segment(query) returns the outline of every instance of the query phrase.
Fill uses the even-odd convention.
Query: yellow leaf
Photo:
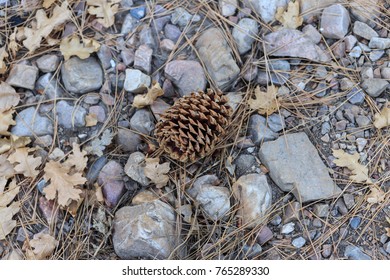
[[[65,165],[55,161],[49,161],[46,165],[44,169],[45,172],[44,177],[45,180],[50,183],[44,190],[45,195],[48,200],[54,200],[58,195],[58,204],[62,206],[66,206],[70,204],[72,200],[79,200],[82,192],[80,189],[75,188],[75,186],[83,184],[87,181],[80,173],[77,173],[70,175],[70,168]]]
[[[157,98],[158,97],[164,94],[163,90],[161,88],[159,83],[157,82],[148,90],[147,94],[135,96],[133,103],[133,106],[137,108],[142,108],[146,106],[151,105]]]
[[[376,113],[374,116],[374,126],[378,129],[380,129],[386,127],[390,125],[390,109],[388,106],[388,104],[385,104],[384,108],[382,109],[380,113]]]
[[[0,138],[0,154],[2,154],[12,149],[15,149],[20,148],[25,146],[31,142],[31,139],[28,137],[19,137],[11,134],[11,136],[7,138]]]
[[[349,176],[353,181],[362,183],[365,182],[370,183],[371,181],[368,175],[368,169],[367,167],[360,164],[359,162],[360,154],[356,153],[352,155],[347,153],[342,150],[331,150],[333,151],[333,155],[339,159],[335,159],[334,162],[337,166],[342,167],[346,167],[350,170],[352,171],[353,175]]]
[[[155,184],[157,188],[161,188],[165,186],[168,182],[169,178],[166,174],[170,171],[170,167],[168,162],[161,164],[159,164],[159,158],[146,158],[145,160],[146,166],[145,164],[144,170],[145,176],[149,178]]]
[[[75,36],[65,38],[61,41],[60,48],[60,50],[65,60],[67,60],[72,56],[77,56],[81,59],[85,59],[89,57],[90,55],[91,54],[99,50],[100,46],[100,45],[96,40],[92,39],[84,39],[84,43],[80,43],[80,40],[78,36],[74,35]]]
[[[52,17],[50,18],[47,17],[44,8],[37,11],[35,16],[36,22],[36,26],[31,28],[25,27],[23,31],[24,35],[27,38],[23,41],[23,45],[31,52],[34,52],[40,45],[42,39],[48,37],[51,32],[58,26],[64,23],[70,18],[71,14],[70,10],[66,7],[68,7],[67,1],[64,1],[61,6],[55,6]]]
[[[7,68],[6,63],[5,64],[4,59],[8,57],[8,53],[7,53],[5,48],[7,47],[4,46],[0,48],[0,74],[4,74],[6,72]]]
[[[52,5],[53,4],[57,1],[55,0],[44,0],[42,6],[45,8],[50,8]]]
[[[248,102],[250,106],[250,108],[254,110],[258,110],[258,113],[264,115],[269,115],[273,113],[278,110],[277,101],[277,92],[278,88],[273,85],[267,87],[267,92],[265,92],[261,91],[259,86],[256,87],[255,91],[255,95],[256,99],[251,98]]]
[[[370,188],[370,192],[367,196],[367,202],[371,204],[380,203],[385,200],[385,193],[379,188],[375,186],[371,186]]]
[[[282,23],[283,27],[288,28],[295,29],[300,26],[301,26],[303,22],[303,18],[299,15],[300,9],[298,0],[294,1],[296,2],[289,1],[288,6],[286,12],[283,7],[278,8],[275,18],[280,22]]]
[[[34,235],[34,238],[31,240],[26,240],[23,246],[23,247],[26,252],[26,258],[30,260],[41,260],[45,259],[51,255],[58,244],[58,241],[52,236],[46,233],[42,232],[39,233]]]
[[[40,166],[42,162],[42,158],[40,157],[34,157],[33,155],[29,155],[30,149],[28,148],[18,148],[8,157],[8,161],[12,163],[12,164],[16,164],[14,167],[16,174],[22,174],[26,177],[34,178],[38,175],[40,171],[36,169]]]
[[[96,126],[95,125],[97,124],[97,118],[96,114],[91,113],[87,115],[86,115],[85,119],[86,123],[86,127]]]
[[[81,151],[80,149],[80,145],[76,143],[73,143],[73,150],[72,154],[69,155],[67,160],[63,164],[70,168],[74,168],[76,171],[81,172],[86,168],[87,164],[88,158],[86,157],[87,153],[86,151]]]
[[[94,15],[98,18],[98,22],[107,28],[113,25],[115,21],[115,15],[118,11],[119,5],[118,3],[122,0],[87,0],[88,10],[89,14]]]
[[[8,135],[10,134],[8,131],[9,126],[17,124],[16,123],[13,119],[13,113],[16,111],[12,109],[4,112],[0,112],[0,135]]]
[[[13,202],[12,204],[7,207],[0,207],[0,240],[2,240],[14,229],[16,225],[16,221],[12,219],[15,214],[19,212],[20,208],[20,203],[18,202]]]

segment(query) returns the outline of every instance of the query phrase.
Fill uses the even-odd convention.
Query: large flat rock
[[[296,133],[294,134],[288,134],[277,139],[277,140],[264,143],[259,152],[259,156],[263,164],[265,164],[270,171],[270,175],[274,182],[284,191],[288,192],[292,191],[295,196],[301,203],[318,200],[331,198],[341,193],[341,191],[333,181],[329,175],[327,168],[321,159],[317,151],[305,133]]]

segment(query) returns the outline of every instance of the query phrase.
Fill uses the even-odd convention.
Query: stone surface
[[[347,95],[347,100],[352,104],[359,105],[363,103],[365,99],[365,95],[361,88],[357,87],[353,87],[349,93]]]
[[[290,76],[289,71],[290,73],[290,65],[288,61],[284,60],[278,60],[280,59],[276,60],[270,60],[268,65],[269,67],[269,71],[259,71],[256,82],[260,84],[261,85],[269,85],[270,83],[276,85],[282,85],[286,83]]]
[[[339,0],[299,0],[300,4],[300,13],[303,17],[305,21],[315,17],[319,17],[325,8],[330,7],[328,6],[332,5],[342,1]]]
[[[273,236],[273,232],[271,230],[268,226],[265,226],[261,228],[256,238],[260,245],[263,245],[269,241],[272,240]]]
[[[239,21],[237,25],[233,27],[232,35],[237,44],[238,50],[240,54],[244,54],[250,50],[259,30],[259,28],[258,24],[255,20],[248,18],[244,18]]]
[[[130,127],[134,130],[139,132],[143,134],[149,135],[154,128],[155,126],[153,116],[149,110],[145,109],[139,109],[141,110],[137,110],[130,120]]]
[[[145,186],[149,185],[150,181],[145,175],[144,170],[144,163],[145,155],[140,152],[135,152],[131,154],[130,155],[124,169],[125,172],[130,178],[139,183],[143,186]]]
[[[349,26],[350,22],[350,18],[348,10],[344,6],[340,4],[336,4],[328,7],[323,10],[321,18],[321,25],[320,30],[324,37],[332,39],[340,39],[344,38],[348,31]]]
[[[185,27],[191,20],[194,24],[194,22],[198,22],[200,20],[200,16],[198,15],[192,15],[183,8],[181,7],[175,9],[171,16],[171,20],[172,24],[176,24],[181,27]]]
[[[309,24],[307,24],[302,28],[302,32],[315,44],[317,44],[321,41],[322,37],[320,33],[318,31],[313,25]]]
[[[119,148],[123,150],[125,152],[134,152],[138,150],[138,146],[140,145],[142,141],[141,137],[137,134],[128,129],[123,128],[119,128],[116,137],[116,142]]]
[[[52,122],[49,118],[41,116],[37,111],[36,107],[28,107],[17,114],[15,118],[16,125],[11,128],[11,133],[16,136],[28,136],[28,137],[49,135],[53,135],[54,131],[54,127]]]
[[[107,69],[111,67],[112,55],[110,47],[109,48],[106,44],[102,44],[99,49],[97,53],[97,55],[104,69]]]
[[[111,160],[103,167],[99,174],[98,181],[99,185],[102,186],[102,190],[106,205],[112,208],[117,205],[125,190],[125,185],[123,179],[124,172],[121,164],[113,160]]]
[[[371,40],[372,37],[377,37],[379,36],[377,32],[368,25],[366,23],[358,21],[355,21],[353,27],[353,33],[356,35],[368,40]]]
[[[267,117],[267,124],[270,129],[275,132],[279,132],[285,128],[285,124],[283,116],[278,113],[275,113]]]
[[[232,189],[235,197],[240,205],[238,209],[238,216],[242,218],[242,224],[248,228],[252,228],[264,222],[264,217],[271,206],[272,202],[272,192],[270,187],[268,184],[266,175],[254,174],[249,174],[240,177],[233,185]]]
[[[236,164],[236,176],[239,177],[251,171],[252,167],[256,165],[256,159],[253,155],[247,154],[240,154],[234,161],[235,166]]]
[[[144,6],[141,6],[134,8],[130,10],[130,15],[136,19],[139,20],[145,17],[146,11],[146,7]]]
[[[247,7],[251,8],[252,9],[263,19],[265,23],[268,23],[274,20],[275,20],[275,15],[279,7],[285,8],[287,5],[288,1],[286,0],[275,0],[271,1],[267,0],[248,0],[245,2],[248,2]]]
[[[365,79],[361,85],[361,86],[365,91],[366,93],[372,97],[377,97],[382,94],[381,93],[385,91],[389,84],[386,80],[382,79],[374,78],[368,78],[370,79]]]
[[[11,69],[8,77],[6,81],[6,83],[7,83],[12,86],[19,87],[32,90],[35,88],[35,83],[38,76],[38,72],[39,72],[38,68],[34,66],[25,65],[21,64],[15,64]]]
[[[151,80],[150,76],[147,75],[136,69],[126,69],[126,76],[124,84],[124,89],[127,91],[134,93],[140,93],[144,91],[148,88],[149,88],[151,84]]]
[[[348,245],[345,249],[344,256],[351,260],[371,260],[371,257],[370,257],[361,250],[360,248],[353,245]]]
[[[70,92],[77,94],[81,94],[89,92],[100,89],[103,83],[104,78],[102,68],[99,63],[94,57],[90,57],[86,59],[82,60],[77,57],[71,57],[68,61],[64,62],[61,68],[62,81],[66,89]]]
[[[221,12],[224,17],[226,17],[234,15],[238,6],[237,0],[219,0],[219,5]]]
[[[390,38],[386,38],[372,37],[369,43],[368,47],[372,49],[386,49],[390,48]]]
[[[189,95],[190,93],[200,91],[205,91],[206,87],[206,79],[205,74],[202,67],[200,63],[196,61],[186,60],[175,60],[168,63],[165,68],[165,73],[166,77],[172,81],[172,82],[177,88],[181,96]]]
[[[378,0],[352,0],[347,4],[349,4],[352,15],[360,21],[369,23],[377,17],[379,13],[379,6]]]
[[[60,98],[64,95],[64,92],[62,88],[57,81],[57,79],[50,73],[46,73],[37,80],[35,88],[40,94],[43,94],[45,99],[54,100]]]
[[[175,48],[175,44],[172,40],[168,39],[163,39],[160,43],[160,47],[162,51],[169,52],[170,52]]]
[[[180,37],[182,32],[181,31],[177,26],[170,24],[166,24],[164,28],[164,33],[167,39],[169,39],[176,43],[179,38]]]
[[[299,238],[294,238],[292,241],[292,245],[296,248],[300,248],[304,246],[306,243],[306,242],[305,238],[301,237],[297,237]]]
[[[139,23],[138,23],[137,19],[136,19],[130,15],[130,13],[125,16],[121,29],[121,34],[126,34],[134,32]]]
[[[273,180],[282,190],[287,192],[291,191],[297,199],[301,203],[323,199],[327,199],[335,196],[339,194],[341,190],[336,186],[330,177],[327,169],[319,156],[317,151],[305,133],[296,133],[294,134],[287,134],[274,141],[263,143],[260,149],[259,154],[260,160],[268,169]]]
[[[240,71],[231,53],[232,51],[219,28],[209,28],[200,35],[195,45],[198,51],[200,59],[202,60],[206,67],[208,73],[216,85],[221,90],[226,90],[230,85],[237,78]]]
[[[361,218],[357,216],[353,217],[350,220],[350,224],[349,224],[352,229],[357,229],[359,226],[361,222]]]
[[[116,254],[123,259],[134,259],[138,258],[145,259],[164,259],[168,258],[174,248],[177,237],[175,233],[175,222],[176,216],[174,210],[168,205],[158,200],[149,202],[134,206],[127,206],[120,209],[116,212],[113,223],[113,244]]]
[[[330,59],[323,50],[320,49],[312,40],[307,38],[302,32],[295,29],[290,29],[284,28],[282,29],[268,34],[264,36],[265,46],[266,51],[268,55],[273,56],[277,56],[299,58],[304,58],[310,60],[322,62],[326,62]]]
[[[52,55],[48,54],[49,55],[44,55],[40,57],[36,60],[37,67],[38,67],[40,71],[45,72],[43,73],[53,72],[56,70],[58,66],[60,61],[60,57],[56,55]]]
[[[250,117],[248,128],[248,135],[255,145],[258,145],[263,142],[273,140],[277,138],[278,134],[273,131],[269,128],[268,128],[266,124],[267,122],[266,118],[257,114],[255,114]]]
[[[135,53],[134,64],[134,68],[138,69],[146,73],[146,74],[150,74],[151,70],[151,66],[153,50],[147,45],[143,44],[145,45],[142,45],[137,49]]]
[[[106,114],[105,109],[101,106],[97,105],[99,106],[91,106],[89,109],[89,114],[91,114],[95,115],[98,122],[103,123],[105,122],[107,117]]]
[[[74,106],[70,105],[67,101],[60,100],[62,101],[57,102],[56,107],[56,112],[58,117],[58,121],[59,125],[67,129],[71,129],[77,127],[84,127],[86,123],[85,122],[85,118],[87,114],[87,110],[79,105]]]
[[[292,233],[295,229],[295,223],[291,222],[288,223],[282,226],[281,230],[281,234],[288,234]]]
[[[328,216],[329,214],[329,210],[330,208],[328,204],[320,203],[318,203],[314,205],[313,210],[314,214],[318,217],[323,218]]]

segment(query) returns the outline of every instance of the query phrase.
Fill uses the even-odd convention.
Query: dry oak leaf
[[[4,138],[0,138],[0,154],[2,154],[12,149],[15,149],[20,148],[25,146],[31,142],[31,139],[28,137],[21,137],[11,134],[10,137]]]
[[[53,251],[54,251],[58,244],[58,242],[54,237],[49,234],[42,232],[39,233],[34,235],[34,238],[31,240],[26,240],[23,246],[23,247],[26,251],[26,259],[31,260],[42,260],[47,258],[52,255]]]
[[[380,113],[376,113],[374,116],[374,126],[378,129],[380,129],[386,127],[390,125],[390,109],[388,106],[388,104],[385,104],[384,108],[382,109]]]
[[[86,125],[86,127],[91,127],[97,125],[98,120],[97,119],[97,115],[93,113],[89,113],[91,114],[86,115],[85,119]]]
[[[29,153],[34,149],[24,148],[19,148],[14,151],[8,158],[8,161],[12,163],[12,164],[16,164],[14,167],[16,174],[22,174],[26,177],[34,178],[38,175],[40,171],[36,169],[40,166],[42,162],[42,158],[40,157],[34,157],[33,155],[29,155]]]
[[[71,14],[70,10],[68,9],[68,5],[67,1],[64,1],[61,6],[55,6],[51,19],[47,17],[44,9],[39,9],[36,13],[35,17],[36,21],[36,26],[30,28],[26,26],[22,32],[26,38],[23,42],[23,44],[30,52],[34,52],[38,48],[40,47],[41,40],[48,37],[53,30],[53,29],[66,22],[70,18]]]
[[[370,188],[370,192],[367,196],[366,198],[367,202],[371,204],[380,203],[385,200],[385,193],[379,188],[375,186],[371,186]]]
[[[363,183],[368,183],[372,182],[368,175],[368,168],[365,166],[359,163],[360,154],[356,153],[352,155],[347,153],[342,150],[332,150],[334,155],[337,159],[333,160],[333,161],[337,166],[342,167],[346,167],[350,170],[352,171],[353,175],[349,176],[351,177],[349,178],[356,182]]]
[[[273,113],[278,110],[277,99],[277,92],[278,88],[273,85],[271,85],[267,87],[267,92],[265,92],[261,91],[259,86],[258,85],[255,89],[255,95],[256,99],[249,99],[248,103],[249,103],[250,108],[254,110],[257,110],[259,114],[264,115],[269,115]]]
[[[119,4],[116,4],[122,1],[120,0],[87,0],[89,14],[94,15],[98,18],[98,22],[107,28],[113,25],[115,21],[115,14],[118,12]]]
[[[10,109],[18,104],[20,100],[20,95],[16,92],[14,88],[8,84],[4,82],[0,82],[0,112],[8,111]]]
[[[303,22],[303,18],[299,15],[300,10],[299,1],[297,0],[294,2],[290,1],[288,4],[287,10],[283,10],[285,9],[283,7],[279,7],[275,16],[275,17],[278,21],[282,23],[283,27],[288,28],[296,29],[297,27],[301,26]]]
[[[18,29],[19,28],[15,27],[14,31],[9,37],[8,50],[12,55],[13,58],[15,58],[18,50],[20,49],[19,45],[16,41],[16,36]]]
[[[13,166],[7,159],[4,155],[0,155],[0,178],[3,177],[6,179],[8,179],[14,176],[15,174],[15,170],[14,172]]]
[[[86,158],[87,152],[85,151],[81,151],[80,149],[80,145],[76,143],[73,143],[73,148],[72,155],[71,153],[63,164],[69,168],[74,168],[76,171],[81,172],[86,168],[88,160],[87,156]]]
[[[170,167],[168,162],[161,164],[159,164],[159,158],[146,158],[145,161],[145,165],[144,170],[145,176],[149,178],[155,184],[157,188],[161,188],[165,186],[168,183],[169,179],[168,175],[165,175],[169,172],[170,168]]]
[[[86,182],[86,178],[85,178],[79,173],[77,173],[70,175],[70,168],[63,164],[59,162],[55,161],[49,161],[46,165],[44,169],[44,178],[48,183],[50,180],[50,183],[44,190],[45,195],[48,200],[54,200],[58,195],[58,204],[62,206],[66,206],[70,204],[72,200],[79,200],[82,190],[75,188],[75,186],[83,184]]]
[[[5,192],[5,186],[1,186],[0,184],[0,209],[6,207],[7,207],[7,205],[11,203],[19,192],[20,188],[16,183],[15,180],[12,180],[9,185],[7,190]]]
[[[13,119],[13,115],[15,111],[16,110],[12,109],[4,112],[0,112],[0,135],[8,135],[10,134],[8,131],[9,126],[17,124],[16,123]]]
[[[65,60],[67,60],[72,56],[77,56],[81,59],[85,59],[87,58],[93,53],[99,50],[100,46],[100,45],[96,40],[92,39],[83,39],[83,43],[80,43],[80,40],[78,36],[74,35],[74,36],[63,38],[60,44],[60,50]]]
[[[0,207],[0,240],[2,240],[14,229],[16,225],[16,221],[12,219],[15,214],[19,212],[20,208],[20,203],[18,202],[13,202],[12,204],[7,207]]]
[[[148,91],[147,93],[143,95],[139,95],[135,96],[133,103],[133,106],[137,108],[142,108],[146,106],[151,105],[157,98],[158,97],[163,95],[164,93],[159,83],[157,81]]]
[[[0,48],[0,74],[4,74],[6,72],[7,68],[6,63],[5,64],[4,59],[8,57],[8,53],[6,51],[6,47],[4,46]]]
[[[42,6],[45,8],[49,8],[57,1],[55,0],[44,0]]]

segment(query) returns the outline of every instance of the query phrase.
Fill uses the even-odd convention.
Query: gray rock
[[[356,35],[368,40],[371,40],[372,37],[377,37],[379,36],[377,32],[368,25],[366,23],[358,21],[355,21],[353,27],[353,33]]]
[[[141,137],[137,134],[128,129],[120,128],[119,128],[116,136],[116,140],[117,146],[125,152],[134,152],[138,150],[138,146],[140,145],[142,141]]]
[[[267,0],[247,0],[248,4],[247,7],[251,8],[263,19],[265,23],[268,23],[275,20],[275,15],[279,7],[283,7],[283,8],[287,7],[288,0],[271,0],[273,1]]]
[[[389,84],[386,80],[382,79],[374,78],[370,78],[372,79],[365,79],[361,85],[361,86],[365,91],[366,93],[372,97],[377,97],[382,94],[381,93],[385,91]]]
[[[349,56],[355,58],[359,58],[362,54],[362,50],[360,46],[356,46],[349,52]]]
[[[258,74],[257,78],[257,82],[261,85],[267,85],[270,83],[276,85],[282,85],[286,83],[290,76],[289,71],[290,73],[290,65],[288,61],[284,60],[278,60],[271,60],[268,65],[269,67],[269,71],[260,71]]]
[[[19,87],[32,90],[35,88],[35,83],[38,76],[39,71],[37,67],[21,64],[15,64],[11,69],[11,70],[7,79],[6,82],[7,83],[12,86]]]
[[[365,95],[361,88],[357,87],[353,87],[349,93],[347,95],[347,100],[352,104],[358,105],[363,104],[363,103],[365,99]]]
[[[139,33],[139,38],[140,44],[145,45],[146,45],[151,48],[156,50],[157,48],[156,41],[154,38],[152,29],[149,27],[144,26],[142,29]]]
[[[273,236],[273,232],[271,230],[268,226],[265,226],[261,228],[256,238],[260,245],[263,245],[269,241],[272,240]]]
[[[124,89],[127,91],[134,93],[140,93],[144,92],[147,88],[149,88],[151,84],[151,77],[143,73],[139,70],[133,69],[126,69],[126,76],[124,84]]]
[[[121,28],[121,34],[127,35],[125,34],[131,33],[136,31],[136,27],[140,24],[139,23],[136,18],[132,17],[129,12],[127,15],[126,15]]]
[[[253,155],[247,154],[241,154],[235,159],[234,163],[236,166],[236,176],[239,177],[243,175],[249,171],[251,171],[252,167],[256,165],[256,159]]]
[[[171,40],[176,43],[179,38],[180,37],[182,32],[181,31],[177,26],[170,24],[166,24],[164,28],[164,33],[166,37],[167,38]]]
[[[97,179],[102,169],[106,164],[108,160],[107,159],[105,156],[102,156],[97,159],[90,165],[88,167],[88,171],[86,177],[89,184],[94,184]]]
[[[200,63],[196,61],[184,60],[175,60],[168,63],[165,68],[165,74],[167,78],[171,80],[173,84],[177,87],[179,92],[181,96],[190,95],[192,92],[203,91],[206,89],[206,79],[205,74],[202,67]]]
[[[37,67],[38,67],[40,71],[45,72],[43,73],[53,72],[56,70],[58,66],[60,61],[60,57],[56,55],[52,55],[48,54],[49,55],[44,55],[40,57],[36,60]]]
[[[343,195],[344,204],[345,204],[348,209],[352,209],[350,208],[354,207],[355,203],[354,195],[353,194],[349,194],[347,193]]]
[[[258,257],[262,252],[262,248],[258,243],[254,243],[254,245],[251,241],[251,245],[245,244],[244,245],[242,248],[242,254],[245,255],[241,258],[248,259],[252,259]]]
[[[172,40],[168,39],[164,39],[160,42],[160,46],[161,50],[165,51],[166,52],[170,52],[175,48],[175,44]]]
[[[271,206],[272,202],[272,192],[270,187],[268,184],[266,175],[254,174],[249,174],[240,177],[233,185],[232,187],[234,195],[240,205],[238,209],[238,216],[242,218],[242,223],[245,227],[249,228],[253,228],[260,224],[264,222],[265,216]]]
[[[51,73],[47,73],[40,77],[36,83],[36,87],[35,88],[39,93],[44,95],[44,98],[50,100],[54,100],[60,98],[64,95],[64,92],[62,88],[57,81],[57,80]]]
[[[370,257],[361,250],[360,248],[353,245],[348,245],[345,250],[344,255],[346,257],[351,260],[371,260],[371,257]]]
[[[361,222],[361,218],[357,216],[353,217],[350,220],[350,224],[349,224],[352,229],[357,229],[359,226]]]
[[[314,44],[312,40],[307,38],[301,31],[294,29],[283,28],[275,32],[270,33],[264,36],[265,45],[265,49],[268,55],[273,56],[277,56],[299,58],[304,58],[310,60],[322,62],[326,62],[330,60],[329,56],[315,44]]]
[[[279,113],[275,113],[267,117],[267,124],[272,131],[277,132],[278,132],[284,129],[285,128],[285,124],[283,116],[278,114]]]
[[[310,19],[315,17],[319,17],[323,11],[323,9],[329,7],[329,6],[342,1],[338,0],[299,0],[300,4],[300,13],[306,22]]]
[[[321,134],[324,135],[330,132],[331,127],[330,126],[329,122],[324,122],[321,127]]]
[[[370,60],[374,62],[380,59],[385,53],[385,51],[383,50],[374,50],[373,52],[372,50],[369,56]]]
[[[248,135],[255,145],[259,145],[260,144],[264,141],[268,141],[276,139],[279,135],[273,131],[269,128],[266,126],[267,121],[264,117],[257,114],[255,114],[250,117],[248,129]]]
[[[239,93],[235,92],[230,92],[224,95],[228,98],[228,104],[233,110],[233,112],[235,112],[240,104],[241,104],[242,98],[243,100],[243,95]]]
[[[162,16],[154,19],[153,24],[154,22],[154,28],[153,28],[158,34],[162,32],[165,26],[170,22],[171,18],[170,14],[165,16]]]
[[[372,123],[370,119],[366,116],[358,115],[360,116],[356,117],[356,123],[357,123],[359,127],[366,127]]]
[[[54,131],[53,123],[49,118],[40,116],[35,107],[28,107],[18,113],[15,119],[16,125],[12,127],[11,132],[13,135],[20,136],[24,136],[31,137],[36,136],[53,135]]]
[[[347,4],[351,7],[350,8],[352,15],[360,21],[369,23],[376,18],[379,14],[379,5],[378,0],[352,0]]]
[[[98,181],[99,185],[102,186],[102,190],[106,205],[112,208],[117,205],[125,190],[125,185],[123,179],[124,172],[123,171],[123,167],[117,161],[111,160],[103,167],[99,174]]]
[[[329,214],[329,210],[330,208],[328,204],[318,203],[313,206],[313,211],[316,216],[322,218],[327,217]]]
[[[73,106],[68,103],[68,102],[62,100],[56,103],[56,112],[58,117],[58,121],[59,125],[67,129],[71,129],[75,127],[84,127],[86,123],[85,122],[85,118],[87,114],[87,110],[79,105]]]
[[[185,27],[191,21],[194,23],[200,21],[200,16],[198,15],[193,16],[183,8],[181,7],[175,9],[171,16],[171,20],[172,24],[176,24],[181,27]]]
[[[135,52],[131,49],[123,49],[120,54],[120,56],[122,59],[123,63],[127,66],[132,65],[134,62],[135,56]]]
[[[101,44],[100,48],[97,53],[99,59],[104,69],[107,69],[111,67],[112,55],[110,48],[105,44]]]
[[[135,152],[131,154],[130,155],[124,169],[125,172],[130,178],[139,183],[143,186],[148,186],[150,182],[150,180],[145,176],[144,169],[145,164],[144,163],[145,155],[140,152]]]
[[[383,245],[384,250],[389,254],[390,254],[390,242],[387,242],[387,243]]]
[[[149,110],[145,109],[139,109],[141,110],[137,110],[130,120],[130,127],[134,130],[139,132],[143,134],[149,135],[154,128],[155,126],[153,117]]]
[[[344,6],[340,4],[336,4],[328,7],[323,10],[321,18],[321,25],[320,29],[324,37],[332,39],[340,39],[344,38],[348,31],[349,26],[350,22],[350,18],[348,10]]]
[[[357,41],[356,37],[352,35],[349,35],[344,38],[345,45],[345,49],[348,51],[351,51],[353,47],[354,47],[357,42]]]
[[[238,50],[240,54],[243,54],[247,52],[252,48],[252,44],[255,40],[255,36],[256,37],[259,30],[259,28],[258,24],[255,20],[248,18],[244,18],[239,21],[237,25],[233,27],[232,35],[237,44]]]
[[[121,0],[120,3],[121,7],[125,9],[129,9],[130,8],[134,5],[133,0]]]
[[[234,15],[238,6],[237,0],[219,0],[219,5],[221,12],[224,17],[226,17]]]
[[[296,133],[294,134],[288,134],[274,141],[263,143],[259,152],[260,159],[267,167],[270,171],[270,175],[273,180],[282,190],[287,192],[291,191],[300,203],[323,199],[327,199],[338,195],[341,191],[334,183],[330,177],[327,169],[319,156],[317,151],[305,133]]]
[[[281,230],[281,234],[288,234],[292,233],[295,229],[295,224],[293,222],[289,222],[291,223],[288,223],[282,226]]]
[[[174,210],[168,205],[158,200],[153,201],[134,206],[127,206],[120,209],[116,212],[113,223],[113,244],[116,254],[123,259],[134,259],[138,258],[145,259],[167,259],[173,251],[177,239],[175,227],[175,222],[176,216]]]
[[[153,50],[147,45],[142,45],[136,50],[135,54],[134,63],[134,68],[138,69],[148,74],[150,74],[151,70],[151,66]]]
[[[314,44],[318,44],[321,41],[322,37],[320,33],[318,31],[313,25],[309,24],[308,24],[303,27],[302,31]]]
[[[372,49],[386,49],[390,48],[390,38],[386,38],[372,37],[369,43],[368,47]]]
[[[96,105],[98,106],[93,106],[89,107],[89,114],[91,114],[95,115],[98,122],[103,123],[105,122],[107,117],[106,114],[105,110],[102,106]]]
[[[299,238],[294,238],[292,241],[292,245],[296,248],[300,248],[304,246],[306,243],[306,242],[305,238],[301,237],[297,237]]]
[[[232,51],[219,28],[209,28],[200,35],[195,45],[198,51],[200,59],[204,62],[208,73],[211,79],[219,89],[226,90],[230,85],[238,77],[240,70],[235,61],[232,55]]]
[[[150,108],[157,121],[160,121],[161,117],[161,115],[165,113],[165,111],[169,109],[171,106],[163,100],[159,98],[157,98],[150,106]]]
[[[381,75],[383,79],[385,79],[390,80],[390,67],[385,67],[381,69]]]
[[[102,68],[96,59],[92,57],[83,60],[76,57],[72,57],[62,65],[61,70],[62,80],[66,90],[77,94],[81,94],[89,92],[100,89],[103,84],[104,77]]]

